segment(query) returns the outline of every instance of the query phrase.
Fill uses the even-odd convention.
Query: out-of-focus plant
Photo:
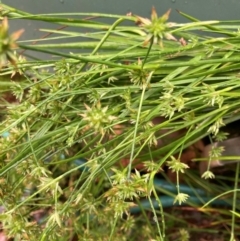
[[[7,64],[8,61],[12,63],[12,64],[16,64],[17,60],[17,58],[15,54],[14,55],[14,51],[17,47],[16,41],[22,34],[24,30],[22,29],[15,32],[10,35],[8,31],[8,22],[7,17],[4,17],[1,25],[0,26],[0,67],[1,67]]]

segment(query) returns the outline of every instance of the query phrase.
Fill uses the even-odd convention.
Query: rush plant
[[[184,150],[208,135],[213,141],[226,138],[226,134],[221,131],[221,127],[240,118],[239,53],[239,22],[201,21],[180,12],[184,16],[189,19],[189,23],[169,23],[170,10],[159,18],[156,9],[152,9],[151,20],[132,14],[122,16],[107,14],[77,13],[70,18],[66,17],[67,13],[33,15],[1,4],[0,46],[2,46],[0,54],[1,75],[0,84],[1,107],[0,144],[0,189],[1,211],[0,218],[4,232],[15,240],[122,240],[190,240],[191,235],[204,232],[215,233],[215,225],[225,224],[222,235],[233,240],[239,233],[238,211],[237,207],[239,166],[235,170],[235,178],[225,178],[214,174],[209,168],[202,176],[187,163],[183,162]],[[188,205],[202,214],[204,219],[212,219],[208,230],[188,224],[174,208],[172,213],[165,209],[163,194],[167,191],[156,187],[155,180],[156,175],[168,178],[163,170],[166,166],[174,173],[176,180],[173,184],[177,191],[168,192],[172,204]],[[17,41],[22,31],[12,35],[8,33],[8,19],[16,20],[23,19],[59,24],[59,29],[40,29],[48,35],[32,44],[33,40]],[[181,178],[190,186],[203,189],[208,195],[208,201],[199,197],[202,204],[197,205],[191,201],[191,194],[181,190],[180,182]],[[227,208],[209,207],[214,199],[226,198]],[[45,59],[30,58],[32,51],[50,55]],[[220,157],[222,149],[212,150],[210,159]],[[139,208],[139,214],[132,214],[135,207]],[[147,210],[143,203],[148,200]],[[215,177],[216,183],[208,180]],[[108,19],[108,23],[97,18]],[[227,182],[235,183],[231,188]],[[65,43],[55,43],[61,39]],[[196,151],[193,157],[199,157]]]

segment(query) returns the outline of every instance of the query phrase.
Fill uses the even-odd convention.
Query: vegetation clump
[[[0,147],[0,196],[2,212],[0,218],[4,232],[15,240],[180,240],[188,240],[197,233],[217,233],[216,229],[221,228],[223,237],[230,237],[233,241],[239,234],[239,223],[235,220],[239,215],[237,208],[239,165],[234,166],[235,177],[225,177],[214,173],[209,166],[202,176],[191,165],[189,158],[183,159],[185,151],[207,135],[212,142],[226,140],[227,134],[221,131],[221,127],[239,119],[239,92],[239,22],[201,21],[180,12],[185,17],[189,19],[189,23],[168,23],[170,10],[161,17],[152,9],[151,20],[132,14],[124,16],[104,14],[78,13],[70,19],[63,14],[33,15],[1,4],[2,24],[0,28],[1,102]],[[34,44],[30,41],[17,41],[22,31],[9,36],[7,19],[24,19],[54,23],[64,27],[57,29],[40,29],[48,34]],[[183,217],[185,204],[194,212],[198,211],[204,220],[209,220],[206,229]],[[173,173],[176,181],[170,186],[171,192],[157,184],[157,178],[170,179],[163,170],[166,166]],[[222,156],[223,148],[217,146],[210,154],[209,160],[201,159],[195,148],[190,159],[209,162]],[[46,59],[31,58],[32,51],[50,54]],[[181,178],[192,191],[186,191],[180,183]],[[166,208],[170,201],[171,205],[181,205],[170,210]],[[99,17],[109,19],[110,24],[100,21]],[[205,194],[204,198],[196,192],[200,188]],[[227,209],[219,207],[223,202]],[[61,38],[65,43],[56,43]],[[67,29],[72,26],[79,30]],[[92,17],[86,20],[85,15]]]

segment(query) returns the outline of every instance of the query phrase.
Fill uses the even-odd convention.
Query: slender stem
[[[156,222],[157,226],[157,228],[159,235],[161,241],[164,241],[160,227],[158,220],[156,211],[153,205],[152,200],[149,195],[148,198],[151,208],[152,211],[154,216],[154,222]]]
[[[118,219],[119,218],[115,217],[114,222],[111,229],[111,233],[109,239],[109,241],[111,241],[114,233],[115,229]]]
[[[114,67],[137,70],[141,68],[140,67],[136,65],[131,65],[117,64],[113,62],[110,62],[102,60],[98,60],[97,58],[91,57],[84,57],[75,55],[67,54],[60,52],[56,52],[54,51],[41,48],[39,48],[32,46],[21,45],[19,44],[18,46],[23,49],[37,51],[35,52],[39,52],[51,54],[57,56],[63,57],[71,59],[79,60],[79,61],[102,64]]]
[[[150,43],[150,45],[147,52],[143,62],[142,63],[142,71],[143,69],[143,68],[150,53],[152,47],[153,45],[154,39],[152,36]]]
[[[134,134],[132,143],[131,152],[128,168],[128,174],[127,176],[129,180],[131,176],[131,174],[132,166],[134,154],[135,148],[135,144],[137,133],[140,117],[143,101],[146,87],[145,88],[145,84],[143,87],[141,96],[138,110],[137,117],[135,125]]]
[[[158,195],[154,186],[153,185],[153,190],[154,198],[155,196],[157,203],[158,201],[158,205],[160,209],[162,224],[162,237],[164,241],[165,235],[165,231],[166,227],[165,226],[165,220],[163,208],[161,200]]]
[[[233,197],[232,214],[231,231],[231,236],[230,241],[234,241],[235,239],[235,221],[236,217],[235,219],[236,213],[235,215],[237,203],[237,192],[239,180],[239,174],[240,166],[240,162],[237,162],[237,166],[235,176],[234,190]]]

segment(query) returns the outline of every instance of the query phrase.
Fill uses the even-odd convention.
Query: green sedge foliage
[[[6,234],[19,240],[70,240],[76,235],[82,240],[170,240],[175,237],[181,240],[189,240],[189,232],[187,223],[165,212],[161,204],[161,198],[153,184],[154,177],[165,164],[177,175],[177,195],[171,194],[179,205],[188,201],[189,195],[181,192],[179,185],[179,174],[183,174],[186,182],[194,186],[200,186],[217,198],[224,197],[227,190],[232,204],[232,212],[216,209],[220,219],[232,219],[230,234],[227,228],[222,234],[234,238],[234,232],[240,227],[235,223],[237,192],[225,185],[209,184],[206,179],[215,177],[210,168],[203,175],[202,180],[198,173],[192,174],[188,166],[179,160],[184,149],[203,137],[210,134],[218,141],[227,137],[218,130],[224,125],[238,119],[240,102],[239,77],[239,40],[238,23],[224,23],[217,21],[200,21],[181,13],[191,21],[185,24],[168,22],[170,11],[159,17],[153,7],[151,19],[146,19],[136,15],[129,14],[125,16],[102,14],[72,14],[72,19],[64,16],[68,14],[32,15],[2,4],[1,9],[2,23],[0,35],[3,44],[7,38],[10,42],[1,50],[1,86],[9,89],[19,102],[7,104],[0,127],[1,134],[9,132],[7,137],[1,138],[0,189],[1,205],[4,209],[0,218]],[[6,31],[7,19],[28,19],[64,25],[65,29],[41,29],[49,35],[32,45],[32,41],[19,41],[16,45],[16,38],[11,38]],[[156,197],[160,210],[150,209],[150,219],[144,210],[137,217],[130,214],[130,208],[139,205],[140,200],[148,198],[152,207],[151,197]],[[50,55],[46,60],[35,59],[29,60],[14,52],[18,45],[18,52],[30,50]],[[184,129],[185,135],[169,141],[163,146],[157,146],[158,141],[167,139],[168,135]],[[137,170],[133,171],[135,164],[134,160],[141,161],[149,171],[142,176]],[[98,18],[89,20],[84,19],[84,16],[107,18],[111,23],[101,22]],[[212,150],[211,159],[218,158],[223,150]],[[17,73],[21,75],[22,79],[19,83],[9,79]],[[152,120],[157,117],[164,117],[163,121],[153,126]],[[126,167],[121,167],[120,162],[124,157],[130,161]],[[64,39],[65,43],[58,44],[53,41]],[[88,159],[86,163],[76,162],[82,158]],[[67,30],[72,26],[79,30]],[[236,173],[235,185],[239,179]],[[170,233],[174,227],[174,237]],[[15,65],[7,64],[7,60]],[[210,214],[206,207],[205,213]]]

